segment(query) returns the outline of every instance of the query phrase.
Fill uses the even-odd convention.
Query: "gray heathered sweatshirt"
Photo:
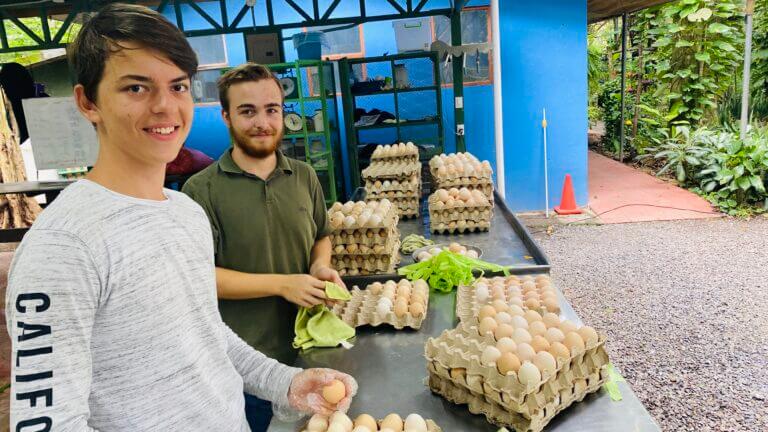
[[[290,382],[299,369],[287,367],[253,350],[222,322],[217,307],[212,236],[204,210],[182,193],[166,190],[167,201],[143,200],[122,195],[83,179],[67,188],[39,217],[17,251],[10,271],[6,302],[7,325],[12,344],[11,431],[87,431],[240,432],[249,430],[244,414],[243,391],[274,402],[275,412],[281,418],[298,417],[288,405],[287,394]]]

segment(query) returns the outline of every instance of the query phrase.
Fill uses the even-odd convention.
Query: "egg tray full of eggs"
[[[601,369],[598,373],[591,374],[583,379],[576,380],[573,387],[561,390],[556,398],[557,404],[553,403],[543,409],[539,416],[529,417],[508,410],[491,400],[475,393],[449,379],[437,374],[435,370],[429,370],[428,384],[432,392],[437,394],[456,404],[467,405],[470,412],[479,415],[484,415],[489,422],[497,426],[511,428],[517,432],[541,432],[554,417],[574,403],[582,401],[586,395],[598,391],[605,382],[607,373],[605,369]]]
[[[430,217],[430,221],[434,224],[456,222],[462,221],[469,222],[486,222],[490,224],[492,216],[492,205],[482,193],[478,191],[471,191],[466,188],[459,189],[455,188],[449,189],[439,189],[432,194],[428,199]]]
[[[402,279],[398,282],[391,281],[371,283],[364,290],[354,287],[350,292],[353,298],[345,303],[336,304],[332,311],[349,325],[353,327],[368,325],[375,327],[382,325],[389,325],[399,330],[405,328],[419,329],[424,321],[428,309],[429,293],[429,288],[426,282],[422,280],[411,282],[406,279]]]
[[[461,321],[474,321],[479,315],[483,317],[501,312],[520,314],[528,310],[534,310],[543,315],[549,312],[559,314],[561,310],[556,291],[547,275],[537,275],[535,280],[532,275],[526,275],[521,278],[516,275],[512,275],[507,277],[499,276],[488,279],[483,277],[479,278],[470,286],[459,286],[457,290],[456,314]]]
[[[368,414],[359,414],[353,422],[345,413],[337,411],[328,418],[318,414],[313,415],[307,424],[302,430],[302,432],[442,432],[442,430],[432,419],[425,419],[421,416],[414,413],[409,415],[404,419],[395,413],[391,413],[384,418],[378,421],[372,416]]]
[[[432,183],[435,189],[467,188],[471,191],[477,190],[483,193],[492,205],[494,205],[493,185],[490,180],[479,181],[468,179],[454,179],[456,180],[440,181],[436,180]]]
[[[392,200],[395,204],[398,211],[399,216],[404,218],[409,217],[414,217],[419,215],[419,201],[420,201],[418,197],[411,197],[409,198],[395,198]]]
[[[469,153],[458,153],[449,155],[443,154],[434,156],[429,162],[430,172],[433,178],[439,181],[444,180],[461,178],[468,179],[491,179],[492,173],[492,167],[488,161],[484,161],[480,162],[475,156]]]
[[[380,145],[375,148],[371,156],[371,161],[418,161],[419,157],[419,149],[413,142],[403,143],[393,144],[395,145]]]
[[[368,194],[381,194],[390,192],[404,194],[402,195],[411,196],[415,193],[420,193],[421,187],[420,177],[417,173],[408,178],[400,180],[366,180],[365,187]]]
[[[404,179],[408,179],[413,175],[420,175],[421,165],[418,161],[409,162],[403,161],[384,162],[374,162],[366,168],[362,170],[362,178],[371,180],[396,179],[400,180]]]
[[[429,339],[425,347],[428,368],[477,394],[485,396],[506,409],[529,417],[538,416],[545,407],[557,401],[557,396],[561,390],[572,387],[576,381],[604,369],[609,361],[604,347],[605,337],[599,335],[594,329],[585,326],[575,331],[563,332],[559,326],[542,327],[537,335],[533,325],[536,321],[531,321],[531,328],[518,327],[514,324],[500,324],[480,335],[480,328],[486,324],[472,325],[462,323],[454,329],[445,331],[437,338]]]
[[[385,256],[391,256],[393,250],[399,250],[400,242],[397,236],[390,236],[383,240],[379,240],[379,242],[372,245],[368,245],[364,243],[356,243],[338,244],[333,247],[333,256],[340,258],[347,256],[376,256],[380,255]]]
[[[340,276],[348,276],[367,275],[385,273],[394,273],[396,267],[399,262],[399,255],[395,249],[393,256],[387,255],[371,255],[365,256],[361,255],[355,256],[332,256],[331,259],[332,266],[337,270]]]
[[[359,201],[355,202],[349,201],[343,204],[338,202],[334,203],[328,212],[329,224],[334,232],[341,232],[341,230],[370,229],[376,229],[389,228],[397,225],[398,219],[396,207],[388,199],[383,199],[378,201]]]
[[[391,245],[392,239],[399,239],[399,232],[395,226],[391,226],[387,228],[375,229],[352,229],[346,230],[344,229],[336,231],[331,234],[331,240],[334,247],[356,244],[360,247],[365,246],[374,248],[373,253],[379,254],[388,249],[384,246]]]

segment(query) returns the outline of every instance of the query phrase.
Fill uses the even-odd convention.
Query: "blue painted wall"
[[[506,200],[514,211],[540,210],[544,208],[543,133],[541,125],[542,109],[546,107],[548,122],[550,205],[559,205],[565,173],[570,173],[573,177],[577,204],[587,205],[587,139],[585,131],[587,123],[586,42],[586,1],[560,0],[544,0],[536,2],[523,2],[515,0],[501,0],[500,11],[501,41],[504,137],[505,149]]]

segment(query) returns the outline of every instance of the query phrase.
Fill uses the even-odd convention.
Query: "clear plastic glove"
[[[312,414],[320,414],[324,416],[329,416],[335,411],[347,412],[351,404],[353,398],[357,392],[358,386],[354,378],[347,374],[331,369],[321,368],[305,369],[294,377],[289,389],[288,398],[290,405],[295,409],[302,412]],[[344,383],[346,390],[346,396],[335,405],[328,403],[322,396],[323,388],[335,380],[339,380]]]
[[[285,275],[286,283],[282,290],[282,295],[286,300],[299,306],[309,308],[326,302],[327,298],[325,294],[325,282],[315,277],[304,274],[297,274],[293,275]]]

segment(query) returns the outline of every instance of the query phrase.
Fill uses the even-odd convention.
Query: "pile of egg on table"
[[[439,432],[442,430],[431,420],[426,420],[421,416],[417,414],[410,414],[404,419],[395,413],[389,414],[385,418],[378,422],[370,414],[361,414],[353,421],[344,413],[337,411],[329,418],[317,414],[311,417],[303,432]]]
[[[446,247],[433,247],[427,250],[421,251],[416,257],[416,261],[419,262],[424,261],[430,259],[434,256],[439,254],[444,251],[447,251],[471,258],[476,259],[479,257],[477,251],[468,248],[458,243],[454,242]]]
[[[457,296],[457,313],[462,321],[456,328],[428,341],[425,349],[430,375],[430,386],[433,391],[456,403],[469,404],[472,409],[485,415],[494,424],[509,426],[521,431],[540,430],[559,412],[588,393],[598,390],[607,377],[606,367],[608,360],[604,347],[605,338],[588,326],[580,326],[552,312],[539,312],[538,308],[527,308],[540,305],[521,301],[521,291],[510,296],[510,290],[519,291],[518,282],[532,290],[537,280],[545,283],[550,280],[547,275],[531,276],[483,279],[478,281],[471,287],[460,287]]]
[[[448,155],[443,154],[434,156],[429,163],[430,171],[433,181],[433,187],[436,189],[445,189],[466,187],[471,190],[480,190],[485,195],[489,202],[493,203],[492,167],[487,160],[481,162],[473,155],[469,153],[452,153]]]
[[[431,232],[444,233],[485,231],[490,228],[493,211],[493,205],[480,190],[471,190],[463,186],[462,188],[438,189],[428,199]]]
[[[383,199],[379,201],[334,203],[328,211],[329,223],[332,229],[331,238],[333,250],[332,264],[340,275],[362,275],[393,272],[399,258],[399,233],[397,229],[398,217],[396,209],[389,200]]]
[[[362,171],[362,176],[365,181],[365,187],[367,194],[367,199],[376,200],[384,198],[391,200],[395,205],[401,217],[414,217],[419,215],[419,203],[421,195],[421,166],[419,159],[418,147],[411,142],[392,145],[377,146],[371,158],[371,164]]]

